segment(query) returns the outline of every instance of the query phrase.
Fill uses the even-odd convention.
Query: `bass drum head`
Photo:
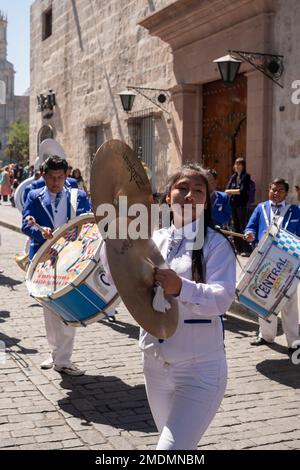
[[[92,214],[84,214],[73,219],[54,232],[54,238],[45,242],[40,248],[34,257],[31,264],[26,277],[26,282],[29,293],[35,298],[46,299],[50,296],[52,297],[61,295],[72,288],[71,285],[78,285],[82,280],[86,278],[94,268],[96,259],[99,259],[99,252],[102,241],[99,231]]]

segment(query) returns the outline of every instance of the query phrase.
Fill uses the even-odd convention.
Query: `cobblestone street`
[[[6,344],[6,356],[2,355],[0,382],[0,444],[2,449],[153,449],[157,440],[157,434],[146,399],[141,366],[141,354],[138,348],[138,327],[125,308],[121,306],[116,324],[100,321],[77,331],[74,355],[74,362],[87,371],[84,377],[64,378],[54,370],[42,371],[38,366],[48,353],[41,308],[34,299],[29,297],[24,281],[24,275],[14,261],[15,253],[22,251],[25,236],[1,226],[0,264],[6,270],[0,277],[1,308],[0,313],[0,340]],[[200,443],[200,449],[300,449],[300,366],[293,366],[289,361],[283,335],[278,338],[279,342],[272,347],[250,348],[249,341],[257,331],[256,322],[230,313],[225,318],[226,343],[229,365],[229,378],[226,396],[216,417]]]

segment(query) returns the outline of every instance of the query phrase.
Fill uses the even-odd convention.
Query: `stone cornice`
[[[177,84],[173,87],[168,90],[172,93],[172,97],[176,96],[178,94],[182,95],[183,94],[196,94],[197,92],[198,85],[189,84],[179,83],[181,84]]]
[[[171,45],[172,49],[175,50],[193,42],[210,36],[218,32],[231,27],[245,20],[263,13],[269,13],[274,11],[274,0],[177,0],[177,1],[140,21],[139,24],[148,30],[151,35],[157,36],[164,41]]]

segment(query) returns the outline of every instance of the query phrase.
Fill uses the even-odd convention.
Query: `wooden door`
[[[246,110],[247,88],[247,78],[243,75],[239,75],[234,85],[230,86],[225,85],[222,80],[209,83],[203,86],[203,138],[202,157],[204,166],[216,170],[218,174],[218,190],[224,190],[232,171],[234,160],[239,157],[246,158]]]

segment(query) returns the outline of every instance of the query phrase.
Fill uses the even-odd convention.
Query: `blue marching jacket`
[[[225,192],[215,191],[214,192],[211,197],[212,209],[212,215],[213,223],[222,226],[228,223],[231,216],[231,211],[230,198]]]
[[[270,225],[270,210],[271,210],[269,200],[259,204],[256,208],[252,214],[246,227],[243,233],[246,233],[250,231],[254,233],[256,238],[256,242],[260,240],[264,234],[268,229]],[[282,227],[299,237],[300,237],[300,210],[299,206],[295,205],[291,205],[288,209],[283,219]],[[263,207],[264,207],[269,223],[267,226],[263,211]]]
[[[42,244],[46,241],[39,230],[35,227],[27,225],[26,216],[32,216],[39,225],[54,229],[52,221],[43,206],[44,205],[53,218],[53,215],[51,203],[48,191],[45,191],[45,187],[31,191],[28,195],[22,214],[22,230],[26,235],[30,237],[29,259],[31,260]],[[78,190],[77,197],[77,205],[76,216],[90,211],[90,205],[87,197],[85,191]],[[70,220],[71,214],[71,193],[69,189],[67,192],[67,214],[68,220]]]

